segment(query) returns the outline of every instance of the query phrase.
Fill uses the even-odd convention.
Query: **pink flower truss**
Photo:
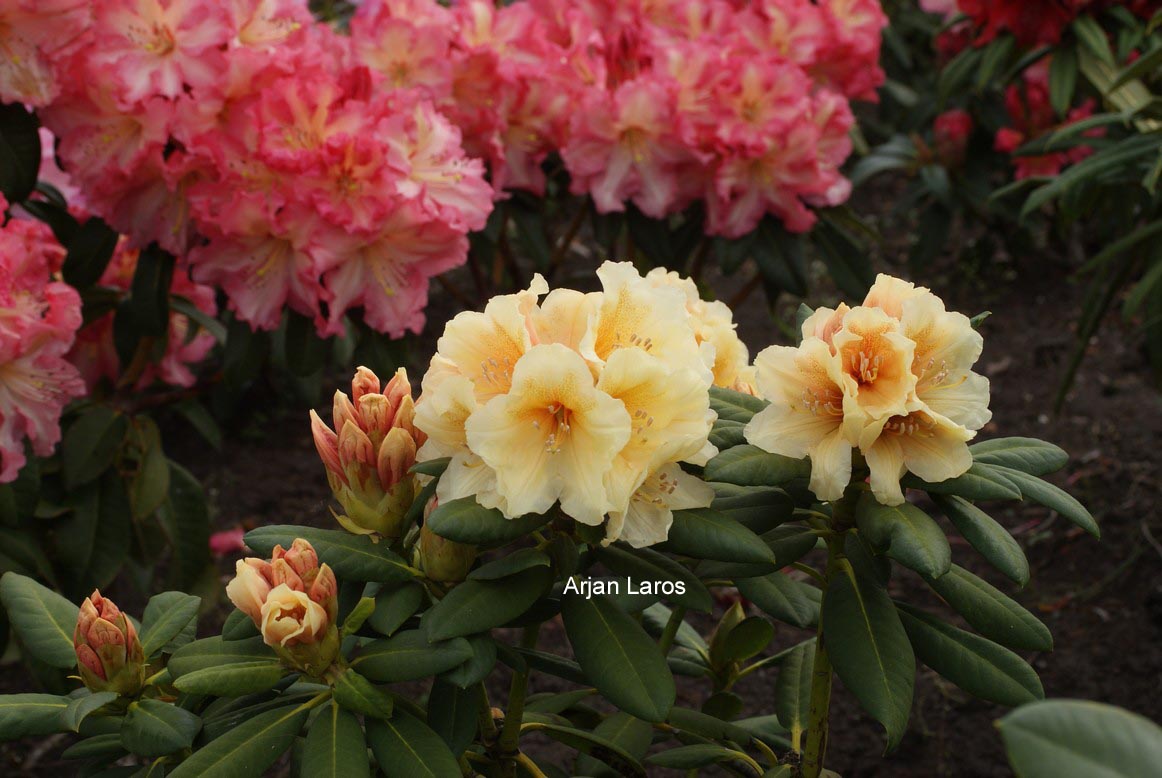
[[[65,253],[45,225],[28,220],[12,219],[0,228],[0,483],[12,481],[26,462],[25,441],[37,455],[48,456],[60,438],[59,416],[69,400],[84,394],[85,386],[76,369],[64,359],[82,319],[80,297],[72,287],[54,279]],[[0,219],[7,210],[7,202],[0,195]]]

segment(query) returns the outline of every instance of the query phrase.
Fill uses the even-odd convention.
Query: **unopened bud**
[[[81,604],[74,634],[74,643],[80,676],[86,687],[95,692],[112,691],[125,696],[137,695],[144,684],[145,660],[142,647],[133,624],[114,603],[96,591]]]

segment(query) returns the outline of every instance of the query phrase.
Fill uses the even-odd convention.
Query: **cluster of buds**
[[[430,581],[446,584],[455,584],[465,580],[479,552],[475,546],[446,539],[430,529],[427,522],[428,517],[438,504],[438,498],[434,497],[427,502],[424,513],[424,523],[420,529],[419,540],[415,547],[414,562]]]
[[[272,647],[287,665],[314,677],[320,676],[334,661],[340,648],[337,626],[337,579],[328,565],[319,563],[317,555],[310,543],[296,538],[288,551],[276,545],[270,561],[254,558],[239,560],[236,565],[236,576],[227,586],[226,594],[236,607],[248,615],[259,629],[266,644]]]
[[[377,374],[365,367],[359,367],[352,381],[352,393],[350,399],[340,391],[336,391],[333,407],[333,429],[328,427],[315,412],[311,411],[312,433],[318,452],[325,465],[329,484],[344,513],[336,518],[349,531],[359,534],[377,534],[393,542],[405,533],[404,519],[415,495],[414,478],[408,473],[416,460],[417,449],[426,437],[413,426],[415,410],[406,370],[400,368],[383,389]]]
[[[111,691],[126,696],[136,695],[144,685],[145,659],[142,646],[133,623],[114,603],[95,590],[81,605],[73,638],[80,676],[86,687],[95,692]]]

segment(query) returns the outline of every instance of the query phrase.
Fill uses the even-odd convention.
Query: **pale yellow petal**
[[[949,380],[942,384],[928,387],[922,393],[918,392],[920,399],[933,411],[970,430],[980,430],[991,418],[993,413],[989,410],[990,392],[989,379],[974,372],[969,372],[957,381]]]
[[[851,478],[851,456],[852,446],[846,439],[841,428],[836,429],[816,444],[809,453],[811,464],[810,490],[822,501],[835,500],[841,498]]]
[[[865,298],[863,305],[882,309],[888,315],[897,319],[901,317],[905,301],[931,293],[926,287],[917,287],[912,283],[886,274],[880,273]]]
[[[888,435],[879,437],[871,446],[863,450],[864,456],[870,470],[870,483],[872,491],[878,502],[885,505],[898,505],[903,503],[905,498],[900,485],[900,479],[906,471],[903,449],[897,436]]]

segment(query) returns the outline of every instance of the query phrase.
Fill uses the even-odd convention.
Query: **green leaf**
[[[141,520],[149,516],[160,507],[168,495],[170,476],[169,462],[163,450],[160,433],[155,423],[147,417],[139,416],[132,422],[135,433],[130,439],[137,441],[132,450],[137,462],[137,467],[131,482],[130,492],[133,515],[136,520]]]
[[[356,716],[332,702],[323,709],[310,726],[303,749],[301,775],[323,778],[370,778],[370,763],[362,726]]]
[[[120,758],[126,754],[118,733],[108,733],[85,738],[66,749],[61,755],[63,759],[88,759],[110,761],[115,758]]]
[[[712,483],[716,496],[709,507],[714,511],[730,519],[738,522],[754,532],[763,534],[792,519],[795,506],[790,496],[782,489],[771,487],[747,487],[723,483]]]
[[[1001,718],[998,725],[1010,762],[1019,778],[1155,778],[1162,761],[1162,728],[1144,717],[1107,704],[1077,700],[1047,700],[1023,706]]]
[[[548,555],[534,548],[525,548],[499,558],[485,564],[470,572],[467,577],[473,580],[498,580],[535,567],[549,567],[552,563]]]
[[[541,722],[523,724],[521,732],[540,732],[580,752],[603,762],[613,768],[619,775],[636,776],[645,776],[645,772],[638,759],[621,745],[596,731],[588,732],[580,729]]]
[[[340,637],[344,637],[356,633],[375,610],[375,599],[371,597],[362,597],[348,615],[344,621],[340,631]]]
[[[753,616],[745,619],[733,627],[726,636],[722,650],[722,658],[728,661],[744,661],[758,654],[767,647],[774,636],[774,627],[767,621],[761,617]]]
[[[65,432],[61,446],[63,471],[68,489],[73,490],[96,479],[113,464],[116,455],[123,443],[129,430],[129,420],[125,415],[106,406],[96,405],[81,415]]]
[[[419,609],[424,597],[424,590],[421,584],[412,582],[397,587],[385,588],[376,595],[375,609],[368,619],[370,626],[382,635],[390,636]]]
[[[672,553],[699,559],[709,559],[732,562],[764,564],[775,562],[774,555],[760,537],[744,526],[711,509],[689,509],[673,511],[673,522],[664,548]]]
[[[954,564],[948,573],[938,579],[928,581],[930,586],[973,627],[985,636],[1012,649],[1047,651],[1052,650],[1053,640],[1048,628],[1031,613],[1016,602],[980,578]]]
[[[340,579],[389,583],[413,580],[414,575],[410,567],[383,542],[376,542],[369,536],[352,534],[342,530],[331,530],[291,525],[261,527],[247,533],[243,542],[260,555],[269,555],[276,544],[288,549],[296,538],[306,539],[313,546],[321,562],[328,564]]]
[[[210,564],[209,541],[209,515],[205,491],[198,480],[188,470],[170,460],[170,491],[168,500],[158,513],[171,539],[174,559],[170,560],[180,586],[189,587],[201,577]]]
[[[589,681],[578,663],[555,655],[530,649],[517,648],[506,651],[501,649],[507,648],[501,644],[498,648],[498,656],[503,662],[511,667],[515,664],[514,657],[521,664],[546,674],[552,675],[570,682],[582,685],[588,685]]]
[[[40,661],[53,667],[67,669],[75,667],[77,662],[73,642],[73,636],[78,616],[79,608],[63,597],[31,579],[8,571],[0,580],[0,599],[6,609],[13,628],[24,646]]]
[[[224,641],[233,641],[253,638],[259,635],[258,629],[248,615],[241,611],[234,609],[226,618],[220,635]]]
[[[79,732],[82,723],[88,716],[119,697],[116,692],[97,692],[75,697],[69,703],[61,718],[61,722],[65,728],[74,732]]]
[[[1064,46],[1056,51],[1050,62],[1049,69],[1049,88],[1050,104],[1059,118],[1066,118],[1073,101],[1079,70],[1076,50],[1068,46]]]
[[[1022,494],[1015,484],[1001,473],[999,468],[983,463],[974,463],[963,475],[937,483],[926,482],[909,473],[901,481],[902,487],[922,489],[931,494],[947,494],[956,495],[971,500],[1019,500]]]
[[[1110,48],[1105,31],[1101,27],[1097,20],[1090,16],[1079,16],[1072,23],[1074,32],[1084,48],[1106,64],[1112,67],[1116,65],[1113,53]]]
[[[891,751],[897,746],[906,729],[912,702],[915,673],[915,663],[912,649],[893,603],[882,589],[857,578],[850,566],[845,566],[829,582],[822,605],[822,633],[830,659],[838,676],[870,715],[884,725],[887,735],[887,750]]]
[[[177,650],[170,659],[167,666],[174,679],[175,686],[181,690],[192,693],[234,696],[266,690],[278,683],[286,674],[273,651],[265,645],[260,637],[243,640],[224,641],[221,637],[212,637],[193,642]]]
[[[131,285],[128,309],[134,332],[140,335],[161,338],[167,336],[169,323],[169,292],[171,288],[175,264],[175,258],[154,243],[139,253]]]
[[[1021,657],[991,641],[945,623],[925,612],[902,604],[897,604],[900,617],[918,659],[967,692],[981,699],[1008,706],[1016,706],[1044,698],[1044,692],[1036,672]]]
[[[174,769],[168,778],[197,778],[211,775],[215,778],[257,778],[285,752],[290,748],[308,718],[309,708],[298,706],[267,711],[246,720],[196,751]]]
[[[365,722],[367,737],[380,769],[389,778],[459,778],[461,774],[457,761],[440,736],[424,723],[401,710],[396,712],[390,720],[370,719]]]
[[[120,236],[98,217],[91,217],[76,229],[66,244],[67,253],[62,268],[62,274],[66,283],[81,291],[85,290],[98,282],[105,271],[112,257]]]
[[[429,529],[444,538],[458,542],[481,546],[501,545],[525,536],[548,523],[551,517],[547,515],[531,514],[514,519],[505,519],[499,510],[485,508],[477,503],[472,496],[442,503],[425,519]]]
[[[735,582],[740,593],[770,616],[791,625],[807,629],[818,622],[820,603],[817,589],[807,584],[796,581],[781,572],[776,572],[766,576],[741,579]]]
[[[708,462],[704,469],[704,478],[708,481],[718,481],[747,486],[780,486],[795,480],[810,478],[810,463],[805,459],[794,459],[766,452],[752,445],[740,445],[722,452]]]
[[[201,602],[201,598],[180,592],[165,592],[150,598],[143,615],[140,638],[145,655],[149,659],[162,650],[192,622],[196,619]]]
[[[997,569],[1022,587],[1028,583],[1030,572],[1028,562],[1019,544],[1001,525],[973,504],[959,497],[934,495],[933,499],[969,544]]]
[[[794,742],[807,729],[816,639],[811,639],[794,647],[781,662],[775,686],[775,705],[774,709],[780,723],[790,731]]]
[[[427,716],[429,725],[445,742],[454,756],[459,757],[476,737],[478,720],[478,696],[475,689],[466,691],[438,677],[433,683],[428,702]]]
[[[444,457],[418,462],[412,466],[409,472],[415,474],[421,474],[438,478],[444,473],[451,460],[451,457]]]
[[[423,630],[409,630],[383,640],[375,640],[361,648],[357,657],[351,661],[350,666],[366,677],[377,682],[391,682],[415,680],[446,671],[456,667],[472,657],[473,653],[468,641],[461,637],[443,641],[430,641],[430,635]]]
[[[651,725],[623,712],[617,712],[603,719],[592,731],[594,738],[604,740],[619,750],[614,752],[593,743],[593,747],[579,757],[576,767],[576,774],[598,778],[613,778],[626,772],[615,772],[618,767],[627,768],[632,773],[642,774],[640,760],[644,757],[652,742],[653,729]]]
[[[747,394],[723,387],[713,386],[709,389],[710,399],[710,406],[717,414],[719,420],[731,421],[745,424],[752,418],[754,414],[766,407],[769,403],[763,399]]]
[[[143,699],[131,703],[121,725],[121,740],[126,749],[139,756],[152,757],[165,756],[191,746],[195,737],[202,728],[202,721],[197,715],[173,704],[153,699]]]
[[[562,602],[562,614],[567,634],[577,660],[590,683],[618,708],[645,721],[660,722],[665,720],[674,702],[676,692],[673,677],[657,645],[638,623],[603,596],[585,598],[578,595],[566,595]]]
[[[50,735],[65,728],[62,717],[71,703],[68,697],[59,697],[55,694],[0,694],[0,740],[15,740],[19,737]]]
[[[591,688],[556,693],[542,693],[529,695],[526,699],[525,711],[554,715],[561,714],[596,694],[596,690]]]
[[[200,436],[216,450],[220,450],[222,446],[222,432],[220,426],[203,404],[195,400],[190,400],[174,404],[171,408],[181,415]]]
[[[970,446],[974,461],[1018,470],[1033,476],[1042,476],[1062,469],[1068,462],[1068,454],[1061,448],[1045,441],[1030,438],[1010,437],[983,441]]]
[[[1022,496],[1056,511],[1068,520],[1088,532],[1096,538],[1100,538],[1100,530],[1096,522],[1086,508],[1069,494],[1057,487],[1041,479],[1007,467],[996,468],[1020,489]]]
[[[377,687],[353,669],[348,668],[334,682],[334,700],[343,707],[356,713],[378,718],[389,718],[394,706],[392,695]]]
[[[677,770],[695,770],[713,764],[734,761],[749,761],[747,755],[735,750],[712,744],[697,744],[673,748],[654,754],[646,758],[646,764]]]
[[[882,551],[889,557],[924,575],[936,578],[946,573],[951,564],[951,550],[943,531],[937,523],[922,510],[908,502],[895,506],[881,505],[870,492],[865,492],[858,500],[855,511],[856,522],[860,533],[866,537],[873,546]]]
[[[0,192],[11,203],[19,203],[27,198],[35,189],[42,155],[39,133],[39,124],[35,114],[18,103],[0,105]]]
[[[451,590],[448,594],[425,613],[420,624],[431,640],[439,640],[473,634],[502,625],[520,616],[539,599],[549,585],[551,574],[547,567],[534,567],[504,579],[493,581],[466,580]]]
[[[669,581],[683,584],[685,592],[662,596],[675,603],[694,610],[709,612],[713,606],[713,599],[709,591],[696,575],[682,565],[660,553],[647,548],[633,549],[618,544],[597,550],[598,559],[613,572],[631,577],[641,581]]]

